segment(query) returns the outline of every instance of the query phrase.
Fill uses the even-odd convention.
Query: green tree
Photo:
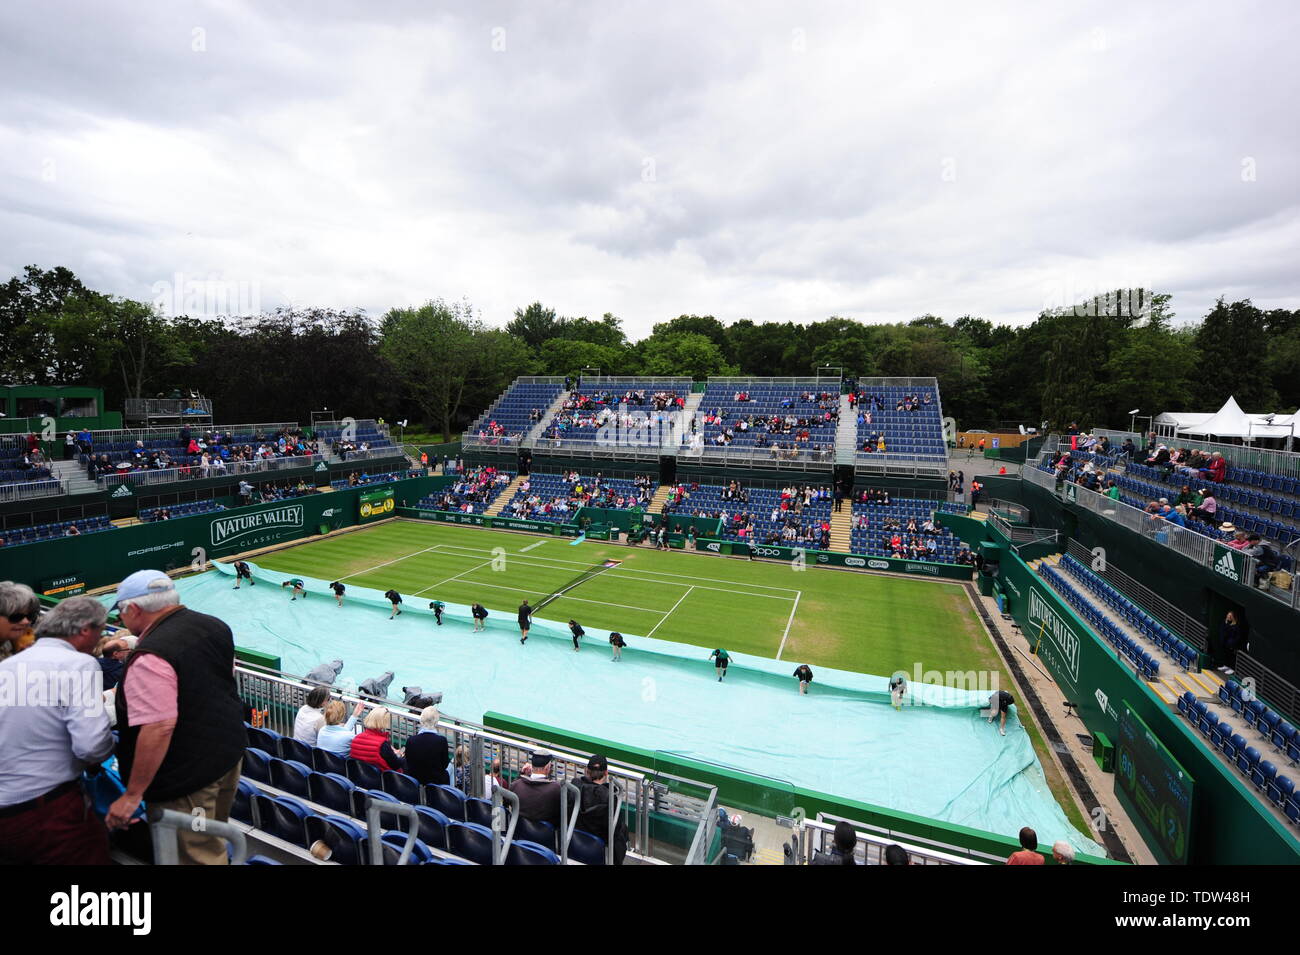
[[[725,362],[721,348],[707,337],[698,334],[677,332],[652,336],[641,343],[642,370],[644,374],[652,376],[665,376],[678,375],[701,379],[711,376],[725,376],[738,374],[737,369]]]
[[[515,310],[514,319],[507,324],[505,330],[510,334],[519,338],[536,352],[547,339],[555,336],[558,323],[555,310],[547,307],[539,302],[535,302],[525,308]]]

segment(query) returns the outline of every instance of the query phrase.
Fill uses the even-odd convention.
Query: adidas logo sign
[[[1216,562],[1214,566],[1214,571],[1236,582],[1240,582],[1240,576],[1236,568],[1235,562],[1230,554],[1225,552],[1221,556]]]
[[[121,483],[111,496],[116,498],[132,496],[132,492],[129,486]]]

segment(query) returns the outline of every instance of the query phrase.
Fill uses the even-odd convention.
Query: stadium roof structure
[[[1156,417],[1154,424],[1172,426],[1176,435],[1197,435],[1240,438],[1247,440],[1258,438],[1282,438],[1292,436],[1297,422],[1297,415],[1281,415],[1247,414],[1240,408],[1234,397],[1229,397],[1223,406],[1216,413],[1164,413]]]

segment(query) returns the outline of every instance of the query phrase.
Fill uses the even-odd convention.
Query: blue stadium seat
[[[400,858],[401,852],[408,838],[407,834],[401,831],[391,830],[383,833],[381,837],[385,865],[395,865]],[[408,865],[423,865],[431,861],[434,857],[428,846],[417,837],[412,847],[411,855],[408,860]]]
[[[1287,777],[1276,775],[1268,788],[1268,797],[1273,804],[1281,809],[1294,793],[1294,782]]]
[[[348,866],[367,864],[368,858],[365,829],[354,820],[338,815],[321,816],[313,815],[304,820],[308,848],[317,841],[324,841],[330,848],[332,853],[329,861]]]
[[[1259,759],[1250,771],[1251,780],[1257,790],[1266,794],[1269,786],[1273,784],[1276,776],[1276,767],[1269,760]]]
[[[317,747],[312,749],[312,754],[311,764],[317,772],[335,774],[347,777],[347,757],[342,756]]]
[[[367,789],[359,787],[351,792],[352,802],[352,816],[363,821],[366,817],[368,800],[375,799],[395,803],[401,802],[395,797],[379,789]]]
[[[382,789],[382,776],[383,770],[377,765],[349,757],[346,762],[347,770],[346,775],[352,782],[360,788],[377,790]]]
[[[467,798],[464,802],[465,821],[479,824],[491,828],[492,822],[492,804],[490,800],[478,798]]]
[[[569,846],[568,855],[570,859],[586,865],[605,865],[606,846],[605,841],[599,837],[583,831],[574,829]]]
[[[314,767],[314,748],[306,745],[290,736],[282,736],[279,741],[279,757],[286,760],[293,760]]]
[[[421,840],[435,849],[446,850],[447,846],[447,829],[450,824],[450,820],[438,810],[425,806],[416,806],[415,810],[418,817],[418,835]]]
[[[308,780],[312,773],[311,769],[305,764],[291,760],[284,760],[272,758],[269,762],[270,772],[270,785],[301,798],[310,798],[309,784]]]
[[[356,788],[354,784],[344,776],[336,773],[314,773],[308,778],[310,797],[312,801],[327,807],[337,813],[352,813],[352,794]]]
[[[284,864],[262,855],[255,855],[250,857],[246,860],[245,865],[257,865],[278,866]]]
[[[555,851],[559,849],[556,827],[550,823],[543,821],[530,821],[521,816],[518,821],[514,838],[531,842]]]
[[[1247,745],[1244,749],[1238,749],[1235,760],[1238,770],[1248,776],[1252,775],[1260,759],[1260,755],[1258,751],[1255,747]]]
[[[1225,737],[1221,749],[1227,759],[1231,762],[1235,763],[1237,752],[1244,751],[1246,744],[1244,737],[1234,733],[1231,737]]]
[[[452,786],[440,784],[427,784],[424,788],[424,804],[433,808],[437,809],[454,822],[465,822],[465,803],[467,798],[464,793]]]
[[[414,805],[421,804],[421,787],[418,781],[413,777],[397,771],[384,771],[382,775],[382,789],[396,797],[399,801]]]
[[[268,753],[260,749],[250,747],[245,750],[241,772],[241,776],[257,782],[270,783],[270,757]]]
[[[555,865],[559,863],[559,858],[554,851],[542,845],[525,840],[513,842],[506,854],[506,865]]]
[[[269,729],[259,728],[248,726],[246,730],[249,747],[259,749],[269,754],[279,754],[281,735]]]
[[[1280,751],[1285,752],[1287,746],[1295,736],[1296,730],[1294,726],[1288,722],[1280,719],[1273,727],[1269,735],[1271,743]]]
[[[230,811],[231,818],[250,825],[254,824],[253,806],[253,799],[260,791],[252,782],[245,778],[240,778],[234,802]]]
[[[1222,750],[1225,742],[1231,740],[1232,732],[1232,727],[1226,722],[1222,722],[1217,724],[1211,732],[1210,737],[1212,745],[1217,749]]]
[[[271,797],[260,793],[253,797],[262,831],[306,849],[305,819],[312,814],[309,808],[296,799],[286,796]]]
[[[490,829],[477,824],[459,822],[452,820],[447,828],[448,844],[448,851],[456,855],[481,865],[492,865],[493,839]]]

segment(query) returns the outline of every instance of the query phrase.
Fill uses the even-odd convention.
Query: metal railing
[[[330,451],[341,462],[347,464],[356,462],[380,459],[389,459],[406,458],[405,452],[399,447],[395,445],[389,447],[372,448],[365,450],[351,450],[344,452],[338,452],[331,447]]]
[[[1249,446],[1200,440],[1185,435],[1169,434],[1160,436],[1159,440],[1171,447],[1185,448],[1207,452],[1220,452],[1233,466],[1293,477],[1300,477],[1300,452],[1273,449],[1253,448]]]
[[[92,448],[95,444],[142,440],[150,448],[149,441],[167,440],[178,441],[183,426],[167,427],[147,427],[95,430],[91,431]],[[263,433],[270,437],[285,430],[292,431],[300,430],[298,422],[275,422],[240,424],[208,425],[196,422],[189,429],[194,437],[210,433],[252,434]]]
[[[682,448],[678,453],[679,462],[714,466],[773,467],[781,469],[810,470],[828,470],[835,464],[835,450],[833,444],[819,451],[797,448],[715,446],[691,447]]]
[[[1047,473],[1032,465],[1028,465],[1021,471],[1021,480],[1049,489],[1058,496],[1160,544],[1205,567],[1212,567],[1216,539],[1153,517],[1148,512],[1067,481],[1058,481],[1056,475]],[[1253,579],[1253,558],[1246,557],[1247,563],[1248,579]]]
[[[742,388],[755,385],[766,385],[786,387],[824,387],[830,389],[833,383],[834,394],[838,397],[841,378],[837,376],[770,377],[724,377],[710,376],[707,380],[708,385],[725,385],[729,388]]]
[[[325,455],[298,455],[292,456],[242,461],[225,462],[223,467],[195,465],[167,469],[126,471],[97,477],[96,482],[101,491],[125,484],[133,487],[165,484],[193,480],[199,480],[275,472],[309,469],[326,460]]]
[[[1158,619],[1172,627],[1177,634],[1202,652],[1208,648],[1208,632],[1204,623],[1189,615],[1161,596],[1143,585],[1122,571],[1108,558],[1102,563],[1096,562],[1094,553],[1077,540],[1071,538],[1067,543],[1067,553],[1077,559],[1104,580]]]
[[[861,377],[856,379],[859,389],[877,387],[899,387],[908,388],[912,387],[931,388],[938,389],[938,379],[933,377],[914,378],[908,377]]]
[[[1237,652],[1234,670],[1238,678],[1248,678],[1254,680],[1254,693],[1294,721],[1300,720],[1300,689],[1261,663],[1244,650]]]
[[[859,865],[885,865],[885,851],[891,845],[898,845],[908,853],[910,865],[985,865],[1005,861],[999,856],[927,839],[910,834],[898,834],[888,829],[826,813],[818,813],[816,820],[804,819],[801,834],[795,841],[797,848],[793,864],[810,864],[816,852],[828,852],[832,849],[835,825],[842,821],[847,822],[854,828],[857,839],[854,856]]]
[[[6,502],[61,495],[68,493],[67,483],[54,477],[27,482],[19,482],[0,485],[0,502]]]
[[[534,752],[545,751],[552,755],[553,778],[563,785],[584,775],[591,753],[575,752],[548,742],[493,729],[443,713],[438,728],[448,740],[450,753],[457,754],[452,767],[468,766],[463,789],[469,797],[490,798],[485,779],[486,769],[499,760],[502,773],[508,777],[517,776]],[[702,829],[707,826],[706,810],[716,804],[716,787],[670,774],[609,760],[609,777],[622,791],[629,814],[629,849],[644,857],[655,858],[650,832],[650,813],[675,816]],[[234,670],[238,691],[245,704],[263,714],[264,727],[292,737],[295,717],[313,686],[277,671],[240,663]],[[357,703],[386,706],[391,714],[391,744],[397,748],[419,730],[418,711],[393,700],[377,700],[340,689],[336,694],[350,709]]]
[[[156,416],[179,417],[189,411],[194,417],[205,416],[210,417],[212,413],[212,400],[207,398],[155,399],[127,398],[124,403],[124,414],[130,418],[147,418]]]
[[[1010,523],[1002,514],[991,510],[988,515],[988,522],[1007,538],[1013,544],[1013,550],[1018,551],[1020,547],[1029,544],[1050,542],[1055,543],[1059,541],[1059,532],[1050,528],[1042,528]]]
[[[502,450],[516,450],[521,447],[526,432],[511,432],[505,435],[489,435],[481,436],[467,432],[461,436],[462,450],[471,449]]]

